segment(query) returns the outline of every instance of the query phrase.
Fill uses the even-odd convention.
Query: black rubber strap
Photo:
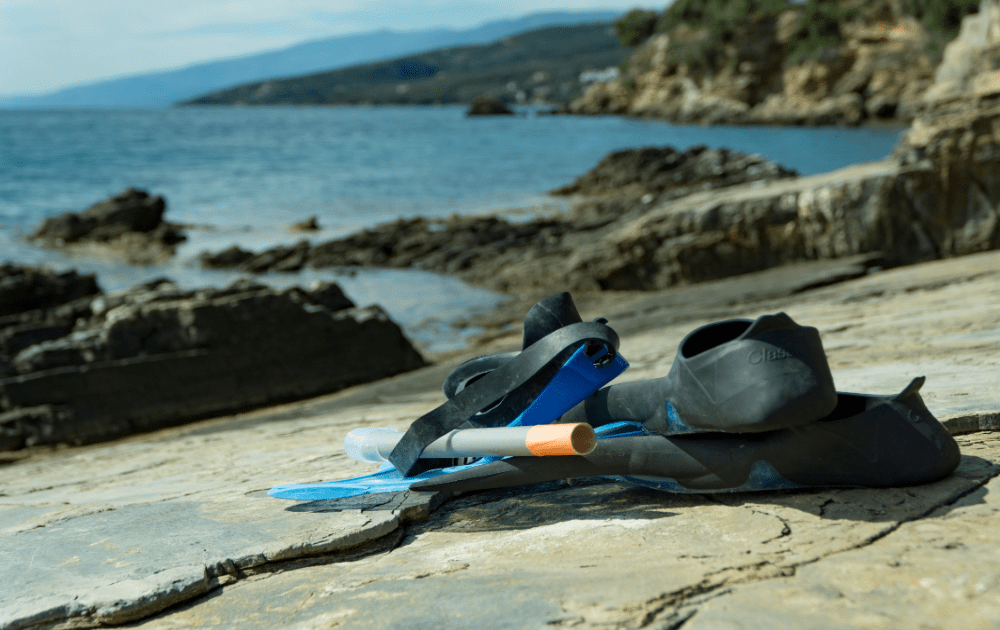
[[[580,322],[559,329],[532,344],[511,360],[467,387],[440,406],[415,420],[390,454],[389,461],[405,476],[411,476],[429,468],[438,467],[428,461],[421,466],[420,456],[427,445],[451,431],[460,428],[480,411],[514,392],[520,392],[515,401],[505,400],[505,408],[516,401],[516,413],[523,411],[538,395],[573,352],[585,343],[598,342],[616,352],[620,341],[615,331],[603,323],[593,322]]]

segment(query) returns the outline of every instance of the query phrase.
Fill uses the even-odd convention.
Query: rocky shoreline
[[[576,181],[553,192],[573,198],[572,209],[517,221],[496,216],[403,219],[344,238],[316,244],[305,241],[256,253],[237,248],[201,255],[204,267],[233,268],[252,273],[334,267],[398,267],[453,274],[471,283],[518,295],[558,291],[650,291],[714,280],[805,262],[847,261],[848,277],[891,267],[1000,249],[1000,85],[991,61],[1000,47],[1000,10],[994,0],[985,0],[979,14],[967,18],[957,39],[948,46],[938,79],[921,102],[921,113],[890,159],[805,178],[762,157],[718,149],[643,148],[613,153]],[[106,334],[104,317],[92,310],[65,320],[45,314],[21,323],[36,327],[10,333],[10,339],[35,339],[54,348],[30,359],[14,340],[0,369],[5,378],[27,379],[30,373],[81,365],[93,360],[126,360],[94,340]],[[164,228],[162,200],[131,189],[80,214],[52,218],[39,231],[55,244],[83,241],[112,242],[126,235],[148,240]],[[168,292],[180,313],[186,300],[225,301],[227,295],[182,295]],[[279,299],[258,286],[246,285],[244,298],[252,302]],[[313,300],[302,292],[280,298],[308,311]],[[18,408],[48,404],[28,396]],[[171,347],[171,351],[196,351],[200,346],[196,345]],[[50,365],[59,356],[69,364]]]
[[[305,242],[257,254],[239,250],[202,255],[206,267],[234,266],[245,271],[284,270],[329,266],[406,267],[453,274],[471,283],[514,294],[532,291],[652,290],[728,277],[792,263],[863,256],[879,269],[1000,248],[1000,126],[1000,71],[994,68],[1000,10],[992,0],[984,0],[980,13],[966,17],[957,38],[949,45],[936,79],[919,102],[919,114],[890,159],[808,177],[795,177],[794,172],[759,157],[697,147],[682,153],[669,148],[644,148],[612,154],[575,182],[553,192],[580,195],[571,210],[516,223],[496,216],[398,220],[342,239],[314,245]]]
[[[970,161],[945,160],[940,151],[920,160],[911,155],[915,147],[902,144],[896,158],[809,177],[795,177],[779,166],[761,160],[756,181],[717,187],[707,180],[702,191],[691,185],[660,189],[654,180],[664,172],[655,170],[653,177],[610,177],[602,190],[602,165],[562,192],[592,192],[569,211],[516,223],[500,217],[454,217],[444,220],[418,218],[395,221],[342,239],[311,245],[304,241],[292,247],[278,247],[257,254],[237,248],[202,256],[202,265],[211,268],[233,267],[248,272],[283,271],[340,266],[413,268],[456,275],[467,282],[509,293],[550,290],[651,290],[723,278],[798,262],[866,255],[872,266],[882,268],[1000,248],[995,209],[1000,202],[1000,190],[978,186],[977,182],[991,181],[998,167],[988,154]],[[626,161],[633,161],[636,152],[623,152]],[[720,173],[713,182],[726,183],[727,177]]]
[[[205,268],[232,268],[252,273],[346,266],[411,268],[457,275],[464,280],[496,290],[514,292],[533,289],[572,290],[602,288],[593,271],[576,269],[563,262],[563,269],[537,274],[534,266],[601,248],[604,235],[615,226],[628,225],[660,204],[684,198],[697,192],[718,191],[794,178],[796,173],[758,155],[747,155],[733,151],[696,146],[680,152],[669,148],[644,148],[613,153],[575,182],[552,192],[557,195],[584,197],[567,213],[551,213],[519,222],[496,216],[452,217],[448,219],[403,219],[376,227],[345,238],[312,245],[305,241],[256,253],[234,247],[215,254],[203,253],[200,260]]]

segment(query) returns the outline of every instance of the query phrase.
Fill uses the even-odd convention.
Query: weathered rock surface
[[[279,292],[255,283],[238,282],[225,289],[182,290],[162,280],[120,294],[91,296],[56,309],[29,311],[7,325],[0,319],[0,451],[38,444],[87,443],[178,424],[210,414],[307,397],[420,367],[426,363],[398,328],[379,307],[356,308],[334,283],[319,284],[309,289],[292,288]]]
[[[467,116],[485,116],[508,115],[513,115],[514,113],[506,104],[496,99],[484,96],[479,96],[472,101],[466,113]]]
[[[621,350],[633,366],[623,377],[633,380],[666,374],[679,341],[711,310],[721,318],[785,310],[798,321],[819,327],[839,390],[888,393],[900,390],[914,376],[925,374],[927,406],[958,435],[963,461],[955,475],[927,486],[879,490],[812,490],[682,497],[610,483],[575,482],[470,494],[440,504],[441,496],[395,497],[340,511],[323,502],[297,504],[268,499],[263,492],[277,483],[318,481],[369,473],[373,467],[348,460],[339,447],[346,432],[359,426],[402,427],[443,400],[439,382],[461,359],[295,405],[213,420],[112,443],[58,450],[32,449],[5,464],[0,510],[0,628],[8,630],[70,624],[78,628],[132,623],[145,628],[385,628],[532,628],[753,627],[804,628],[989,626],[997,618],[1000,587],[995,568],[1000,460],[1000,407],[997,302],[1000,298],[1000,253],[992,252],[871,274],[861,279],[787,296],[757,285],[772,272],[722,282],[746,287],[745,302],[732,305],[726,291],[708,292],[708,285],[659,292],[580,295],[585,314],[606,315],[623,334]],[[519,347],[519,334],[509,334],[482,353]]]
[[[981,0],[978,13],[963,18],[958,36],[945,50],[941,64],[936,68],[934,85],[924,94],[924,101],[932,103],[958,99],[966,102],[994,94],[1000,89],[995,72],[1000,66],[996,55],[1000,52],[1000,4],[992,0]]]
[[[670,32],[655,35],[637,49],[629,61],[627,71],[615,80],[593,84],[584,95],[569,106],[570,114],[622,114],[663,118],[680,123],[720,124],[849,125],[878,120],[909,121],[915,114],[924,91],[932,84],[935,64],[928,52],[945,33],[928,31],[918,18],[931,7],[895,2],[824,3],[836,9],[810,14],[811,6],[789,4],[781,13],[773,8],[776,3],[746,3],[728,11],[750,12],[738,23],[721,16],[706,17],[718,11],[710,3],[688,2],[667,8],[662,20],[680,24]],[[945,16],[950,21],[968,9],[955,4]],[[934,28],[947,29],[948,25],[934,23]]]
[[[153,262],[173,255],[175,246],[185,240],[181,227],[162,220],[167,204],[161,195],[152,196],[147,192],[133,188],[129,188],[79,213],[68,212],[46,220],[31,237],[34,242],[51,246],[61,246],[84,243],[102,245],[135,264]]]

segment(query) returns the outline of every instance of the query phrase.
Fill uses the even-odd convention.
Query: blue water
[[[670,145],[680,149],[699,144],[761,154],[807,175],[885,157],[897,142],[901,129],[733,127],[696,127],[614,117],[528,117],[466,118],[462,108],[335,107],[331,108],[200,108],[122,111],[46,111],[0,110],[0,259],[98,272],[101,287],[113,291],[164,274],[187,286],[224,284],[239,274],[201,271],[192,264],[199,251],[237,244],[254,249],[304,238],[284,227],[315,214],[323,230],[306,236],[315,243],[400,217],[480,213],[554,202],[544,192],[572,181],[610,151],[647,145]],[[130,185],[166,197],[168,220],[207,227],[191,230],[174,264],[133,269],[28,246],[22,238],[49,215],[82,209]],[[357,303],[381,303],[420,342],[441,349],[456,337],[446,321],[475,307],[492,308],[503,297],[451,279],[420,272],[324,270],[297,276],[265,276],[262,280],[278,285],[317,279],[337,279]]]

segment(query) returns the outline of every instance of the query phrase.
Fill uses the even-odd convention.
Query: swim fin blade
[[[924,381],[921,376],[895,397],[839,393],[835,410],[828,416],[818,421],[774,431],[740,435],[718,433],[676,436],[651,435],[635,422],[629,435],[600,437],[596,450],[585,456],[542,458],[516,457],[496,461],[468,470],[447,474],[412,485],[414,491],[464,491],[490,489],[571,478],[606,477],[670,492],[702,493],[770,490],[784,488],[834,487],[896,487],[928,483],[945,477],[956,469],[961,455],[954,439],[927,409],[918,392]]]

